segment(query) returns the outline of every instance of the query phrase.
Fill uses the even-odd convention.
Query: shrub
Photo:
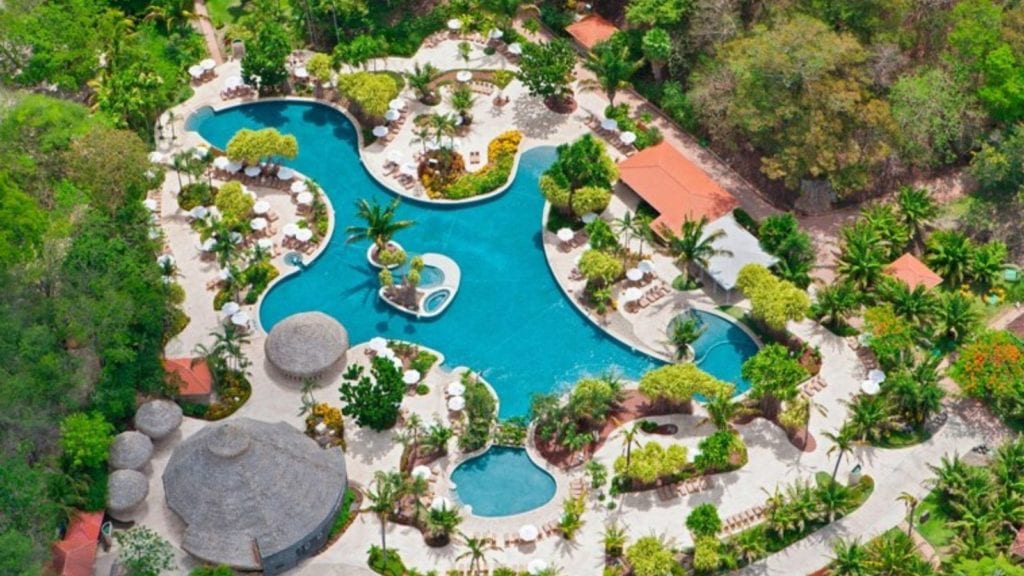
[[[576,190],[572,197],[572,211],[578,215],[583,215],[591,212],[600,213],[606,209],[611,199],[611,192],[609,189],[595,186],[586,186]]]
[[[402,561],[398,552],[393,549],[389,549],[385,552],[380,547],[373,545],[368,552],[368,565],[373,571],[384,576],[406,576],[407,570]]]
[[[597,218],[585,226],[588,236],[590,247],[594,249],[607,253],[613,253],[620,248],[618,237],[614,232],[608,222],[600,218]]]
[[[358,365],[351,365],[343,376],[344,381],[340,388],[341,398],[345,405],[342,410],[343,414],[354,417],[358,426],[365,426],[379,432],[393,427],[397,421],[400,405],[405,389],[399,369],[388,359],[378,356],[372,359],[371,375],[365,375],[363,367]]]
[[[500,89],[504,89],[515,78],[515,74],[509,70],[495,70],[492,74],[492,82]]]
[[[986,400],[999,414],[1020,416],[1024,411],[1024,348],[1021,341],[1007,331],[990,331],[982,334],[973,342],[963,347],[950,372],[952,377],[968,395]]]
[[[198,206],[210,206],[214,201],[214,190],[205,182],[195,182],[184,185],[178,195],[178,204],[184,210],[189,211]]]
[[[496,418],[496,400],[486,385],[478,380],[471,372],[464,372],[462,382],[466,389],[464,394],[465,400],[465,407],[464,412],[467,422],[464,432],[459,438],[459,448],[466,452],[477,450],[485,446],[490,439],[491,429]]]
[[[388,109],[390,101],[399,95],[400,87],[393,76],[384,73],[356,72],[356,73],[339,75],[337,81],[338,91],[347,98],[355,109],[356,113],[371,118],[382,118]]]
[[[234,572],[230,567],[223,565],[217,566],[203,566],[195,568],[189,573],[189,576],[234,576]]]
[[[624,274],[624,266],[620,259],[601,251],[591,249],[584,252],[579,261],[578,267],[580,271],[590,284],[601,286],[613,283]]]
[[[640,378],[639,391],[650,398],[675,404],[690,404],[694,395],[699,394],[705,397],[710,397],[723,394],[731,397],[733,390],[732,385],[719,380],[703,371],[692,363],[665,365],[647,372]]]
[[[649,442],[639,449],[632,451],[628,465],[625,456],[618,457],[614,463],[614,469],[616,473],[649,486],[661,478],[669,478],[683,471],[687,464],[687,449],[683,446],[674,444],[667,447],[667,448],[656,442]]]
[[[695,466],[703,473],[708,473],[726,470],[730,467],[730,459],[736,448],[742,445],[742,438],[728,430],[718,430],[700,441],[698,445],[699,452],[694,459]]]
[[[509,180],[522,137],[521,132],[512,130],[501,134],[491,141],[488,147],[488,163],[476,172],[466,172],[449,185],[431,194],[432,197],[443,197],[449,199],[463,199],[490,193],[505,185]]]
[[[708,503],[704,503],[694,508],[686,519],[686,527],[692,533],[696,540],[700,540],[703,537],[714,537],[722,528],[722,522],[720,518],[716,507],[712,504]]]
[[[632,569],[633,576],[664,576],[671,573],[677,565],[673,552],[659,538],[652,536],[647,536],[638,539],[635,543],[626,550],[626,557]]]
[[[376,257],[378,263],[387,268],[389,268],[402,265],[406,260],[407,256],[404,250],[390,246],[379,252]]]
[[[417,371],[422,375],[425,375],[434,365],[438,358],[436,355],[424,350],[419,350],[411,362],[411,368]]]
[[[765,267],[754,264],[747,264],[740,270],[737,280],[737,286],[751,301],[751,315],[773,330],[784,330],[788,321],[797,321],[805,318],[810,305],[808,294],[788,281],[777,278]]]
[[[109,448],[113,441],[114,427],[99,413],[86,414],[82,413],[74,413],[65,417],[60,426],[60,444],[69,465],[74,469],[87,469],[98,468],[104,465],[108,459]]]
[[[147,527],[139,525],[126,531],[115,534],[115,538],[120,545],[119,560],[129,576],[154,576],[172,570],[176,567],[172,546],[155,532]]]
[[[698,573],[710,573],[718,569],[721,563],[721,558],[719,554],[720,542],[714,537],[710,535],[696,538],[693,560],[693,568]]]
[[[236,181],[230,181],[221,186],[215,200],[215,204],[222,216],[226,225],[235,226],[244,221],[251,213],[255,202],[253,198],[244,192],[241,184]]]

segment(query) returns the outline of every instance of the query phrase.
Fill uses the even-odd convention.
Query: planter
[[[427,546],[433,548],[442,548],[450,544],[451,540],[451,536],[446,534],[436,535],[429,535],[424,532],[424,541]]]
[[[386,267],[375,260],[376,252],[376,244],[371,243],[367,250],[366,258],[370,265],[377,269],[382,269]],[[398,243],[394,241],[389,241],[387,245],[390,248],[396,248],[404,251],[404,248]],[[399,265],[395,264],[387,267],[389,269],[397,268]]]

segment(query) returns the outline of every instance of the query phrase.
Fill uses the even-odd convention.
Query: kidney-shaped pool
[[[556,493],[556,483],[553,477],[535,464],[524,449],[498,446],[493,446],[482,454],[467,460],[457,466],[450,477],[455,484],[457,497],[462,504],[472,506],[473,514],[486,517],[508,516],[532,510],[550,501]]]

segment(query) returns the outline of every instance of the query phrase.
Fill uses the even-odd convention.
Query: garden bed
[[[522,136],[519,131],[508,131],[497,136],[488,146],[488,163],[475,172],[464,172],[464,163],[458,155],[459,160],[453,169],[457,172],[451,176],[435,174],[428,163],[421,164],[419,176],[429,197],[433,199],[454,200],[463,200],[485,195],[494,192],[507,185],[511,177]]]

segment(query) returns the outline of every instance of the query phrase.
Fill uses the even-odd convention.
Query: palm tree
[[[978,247],[975,251],[970,266],[969,275],[982,291],[988,291],[1000,280],[1007,256],[1007,247],[1003,242],[993,241]]]
[[[882,241],[877,232],[867,226],[855,225],[843,229],[842,233],[844,237],[843,247],[838,259],[837,270],[840,276],[858,290],[865,291],[871,289],[881,276],[887,260],[886,255],[881,247]]]
[[[964,510],[961,518],[949,523],[949,528],[955,530],[954,545],[957,556],[970,559],[977,559],[997,554],[998,531],[996,525],[996,520],[993,515],[985,514],[976,514],[969,510]]]
[[[436,103],[436,95],[430,85],[433,79],[439,72],[437,68],[429,62],[422,66],[416,62],[412,71],[406,74],[407,81],[409,85],[415,92],[420,102],[430,105]]]
[[[852,453],[854,442],[852,430],[849,426],[843,426],[834,432],[824,432],[823,435],[833,443],[827,452],[829,456],[836,452],[836,462],[831,477],[833,481],[835,481],[843,456]]]
[[[869,570],[867,574],[905,575],[910,576],[922,576],[933,573],[924,561],[918,555],[913,541],[901,532],[896,531],[884,534],[869,545],[869,557],[866,565]]]
[[[638,423],[635,423],[631,426],[625,427],[619,432],[619,436],[623,439],[623,450],[626,460],[626,469],[629,469],[631,458],[631,450],[634,445],[639,447],[638,437],[640,432],[640,428]]]
[[[366,223],[362,226],[350,226],[345,230],[349,235],[346,242],[353,242],[368,239],[374,243],[378,254],[385,249],[388,243],[396,232],[412,226],[415,222],[411,220],[396,220],[395,215],[400,202],[396,197],[388,206],[382,206],[375,198],[372,202],[365,199],[357,200],[357,216]]]
[[[892,260],[902,254],[910,238],[911,233],[904,223],[900,214],[890,204],[874,203],[862,209],[861,216],[858,224],[864,225],[876,232],[881,240],[881,245],[885,250],[888,260]]]
[[[949,502],[961,498],[965,494],[970,473],[970,469],[957,454],[952,457],[942,456],[938,466],[928,465],[935,477],[931,481],[932,486],[938,491],[943,500]]]
[[[450,538],[450,536],[456,529],[463,519],[459,511],[454,508],[443,507],[441,508],[431,508],[427,513],[425,521],[425,526],[433,538],[447,542]]]
[[[854,401],[847,403],[850,409],[849,418],[847,425],[851,427],[853,435],[862,442],[881,440],[889,430],[892,423],[892,417],[888,412],[885,404],[885,400],[881,395],[873,396],[863,394],[856,397]]]
[[[888,395],[892,404],[908,422],[918,428],[924,425],[925,421],[934,413],[940,410],[942,406],[942,400],[945,394],[938,382],[938,364],[940,360],[940,356],[930,356],[909,371],[902,371],[887,379]]]
[[[973,332],[978,324],[979,313],[973,299],[969,298],[958,291],[945,293],[941,298],[937,314],[937,323],[940,334],[949,338],[956,342],[960,342]]]
[[[475,574],[480,567],[487,567],[487,561],[485,555],[487,550],[493,545],[488,538],[482,538],[470,537],[463,533],[460,534],[463,543],[467,550],[455,558],[457,562],[467,558],[471,559],[468,568],[468,573]]]
[[[866,566],[868,557],[867,550],[857,539],[846,541],[837,539],[832,544],[832,562],[830,566],[830,575],[835,576],[865,576],[868,572]]]
[[[463,84],[453,90],[449,98],[449,103],[454,110],[459,114],[463,126],[469,125],[472,121],[472,115],[469,113],[477,100],[469,86]]]
[[[417,142],[421,143],[422,151],[426,153],[426,145],[431,141],[433,132],[429,124],[425,123],[414,123],[413,131],[413,142]]]
[[[919,503],[918,499],[908,492],[904,491],[897,498],[897,500],[903,503],[907,511],[907,521],[908,525],[907,530],[907,536],[911,537],[913,531],[914,513]]]
[[[446,454],[448,441],[453,437],[453,431],[439,422],[435,422],[426,430],[426,434],[422,439],[422,445],[432,453],[439,454]]]
[[[719,256],[732,256],[731,251],[715,248],[714,242],[724,237],[726,233],[719,228],[709,233],[704,232],[709,220],[705,215],[699,220],[686,219],[682,224],[679,236],[666,227],[662,230],[670,251],[681,265],[682,272],[685,282],[689,287],[690,283],[689,267],[694,264],[706,268],[711,257]]]
[[[708,413],[708,417],[704,421],[710,422],[719,430],[724,430],[729,428],[729,424],[743,406],[734,400],[731,394],[727,393],[719,393],[711,396],[704,405]]]
[[[933,220],[938,214],[938,208],[927,189],[904,186],[897,193],[896,201],[899,213],[910,234],[912,251],[919,255],[923,246],[925,232],[931,225]]]
[[[631,60],[628,46],[622,43],[614,42],[602,42],[596,46],[584,62],[583,67],[594,74],[596,79],[592,80],[588,79],[581,81],[581,87],[588,90],[602,90],[608,98],[610,105],[614,106],[614,101],[617,91],[629,86],[629,81],[632,77],[643,65],[642,59],[635,61]]]
[[[428,124],[433,132],[433,138],[440,146],[443,142],[444,136],[453,137],[455,132],[456,124],[453,116],[448,114],[431,114],[428,118]]]
[[[816,300],[812,306],[812,312],[814,316],[824,323],[838,329],[846,325],[846,316],[860,305],[860,293],[848,282],[838,282],[824,287],[816,293]]]
[[[376,514],[381,526],[381,547],[385,557],[387,552],[386,543],[386,526],[388,521],[394,513],[396,505],[402,494],[404,482],[400,474],[394,471],[386,472],[379,470],[375,472],[373,483],[373,489],[366,492],[366,496],[371,504],[367,510]]]
[[[628,535],[625,529],[616,522],[605,524],[602,540],[606,556],[613,558],[617,558],[621,556],[628,539]]]
[[[929,266],[938,274],[942,276],[948,287],[960,287],[967,279],[973,259],[975,249],[972,242],[962,233],[955,231],[936,231],[928,240],[927,245],[926,260]]]
[[[631,212],[628,211],[620,218],[613,219],[610,224],[614,232],[620,236],[620,240],[622,245],[628,248],[629,242],[634,238],[640,238],[640,244],[639,255],[642,259],[643,239],[642,232],[639,227],[639,218]]]
[[[889,278],[883,285],[882,291],[884,296],[893,306],[893,311],[923,333],[927,333],[927,329],[930,325],[938,310],[938,301],[925,285],[917,284],[914,288],[910,288],[905,282]]]
[[[815,496],[820,503],[824,517],[830,523],[834,522],[837,516],[844,514],[849,510],[853,502],[853,496],[850,488],[833,480],[822,483],[815,492]]]
[[[761,528],[742,531],[730,539],[736,558],[744,564],[749,564],[768,555],[767,541]]]
[[[675,349],[675,359],[681,361],[690,356],[690,346],[706,331],[706,326],[702,325],[696,318],[689,315],[682,315],[677,317],[670,323],[669,330],[669,340]]]

